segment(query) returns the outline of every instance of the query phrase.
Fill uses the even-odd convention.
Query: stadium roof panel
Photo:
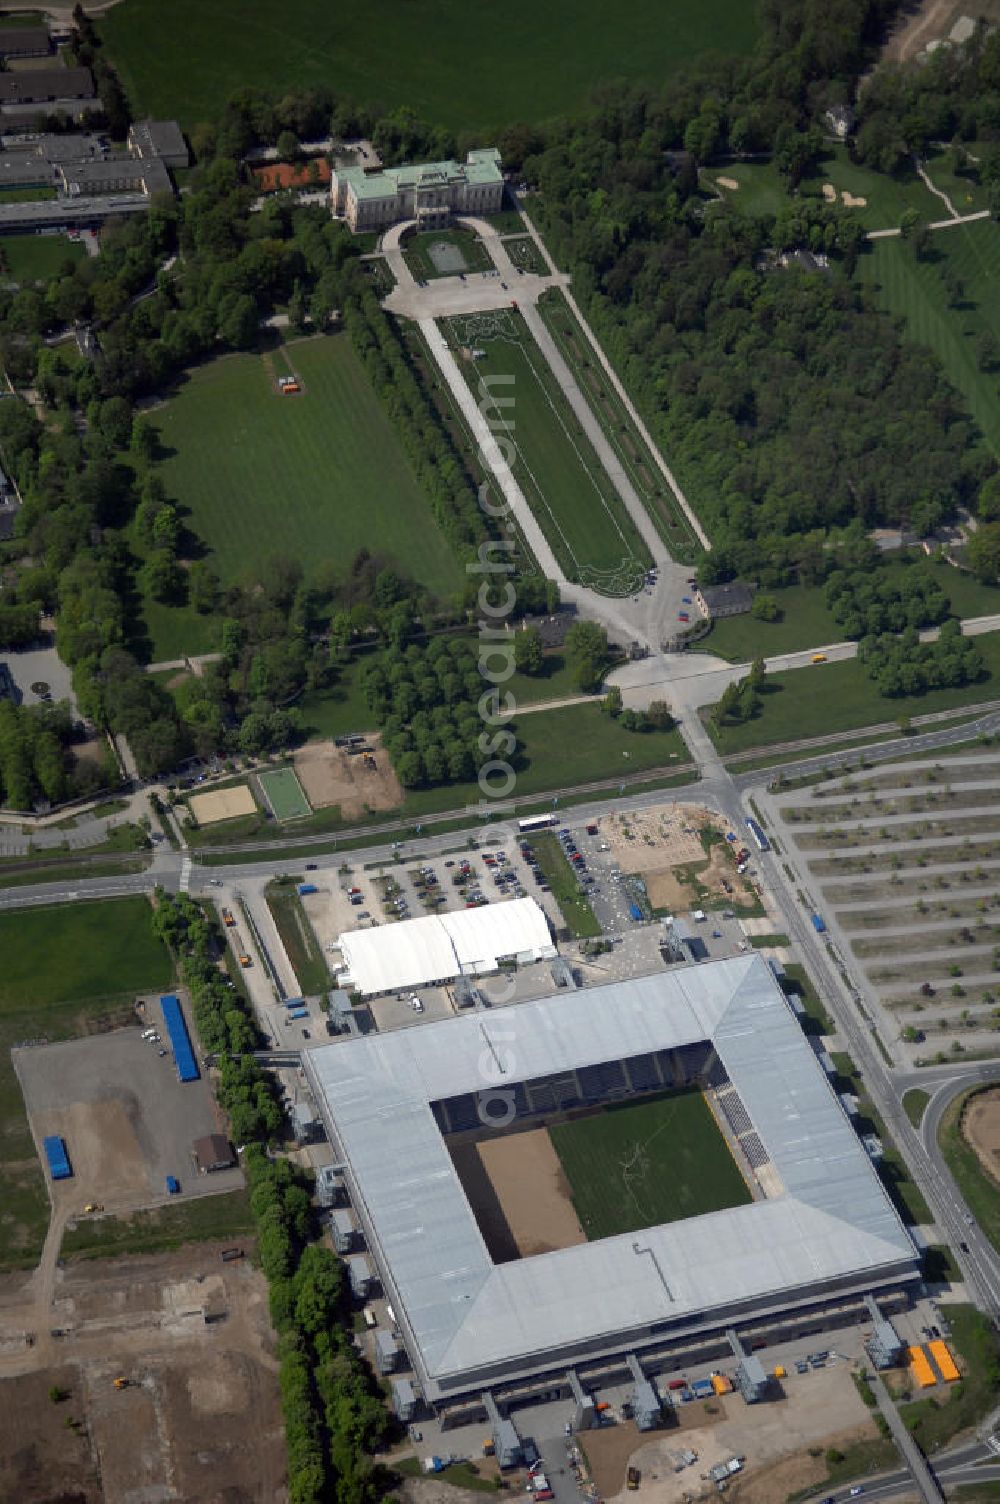
[[[526,897],[485,906],[402,921],[388,927],[344,932],[337,938],[353,990],[372,995],[449,980],[463,974],[484,974],[496,970],[500,957],[516,956],[540,959],[556,955],[546,917],[534,898]]]
[[[314,1050],[307,1063],[349,1168],[394,1304],[429,1398],[604,1346],[648,1339],[658,1327],[770,1301],[823,1283],[894,1277],[915,1263],[915,1249],[765,961],[754,955],[695,966]],[[494,1266],[432,1113],[430,1102],[711,1038],[777,1171],[785,1192],[772,1199]]]

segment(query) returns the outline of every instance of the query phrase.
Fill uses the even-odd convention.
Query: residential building
[[[695,587],[694,593],[697,604],[706,615],[716,619],[748,613],[752,607],[755,590],[754,586],[741,582],[732,582],[720,585],[708,585]]]
[[[53,52],[52,42],[48,29],[43,26],[35,27],[0,29],[0,55],[4,58],[26,58],[46,56]]]
[[[371,173],[360,167],[336,168],[331,175],[331,205],[334,216],[344,219],[353,231],[382,230],[401,220],[415,219],[421,229],[444,228],[454,215],[484,215],[497,212],[502,204],[503,182],[499,151],[492,147],[468,152],[465,164],[449,161],[394,167]]]

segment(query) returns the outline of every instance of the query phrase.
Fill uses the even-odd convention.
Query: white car
[[[424,1005],[420,998],[415,995],[410,998],[410,1006],[414,1011],[419,1013],[424,1011]]]

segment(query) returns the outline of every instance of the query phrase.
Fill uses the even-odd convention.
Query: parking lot
[[[238,1168],[202,1176],[193,1165],[192,1145],[195,1138],[224,1130],[208,1081],[179,1082],[171,1053],[159,1054],[164,1045],[142,1040],[139,1023],[134,1027],[88,1038],[13,1051],[13,1056],[35,1142],[52,1133],[65,1139],[74,1176],[51,1187],[54,1205],[80,1211],[87,1203],[99,1203],[110,1213],[158,1205],[167,1201],[166,1178],[170,1174],[180,1181],[181,1198],[214,1194],[243,1186],[243,1174]]]

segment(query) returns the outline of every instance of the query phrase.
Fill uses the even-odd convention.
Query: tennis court
[[[295,772],[290,766],[257,775],[264,797],[276,820],[287,821],[308,816],[313,812]]]

